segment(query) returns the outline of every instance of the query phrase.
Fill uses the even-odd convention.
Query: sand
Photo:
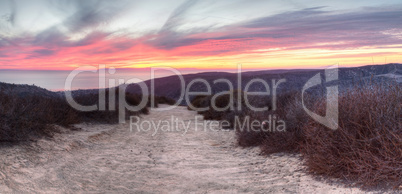
[[[195,112],[188,111],[185,107],[178,107],[172,110],[163,112],[152,109],[151,114],[142,116],[141,121],[161,121],[171,122],[171,115],[181,121],[190,123],[188,131],[184,134],[184,129],[179,127],[174,130],[156,133],[152,131],[139,131],[134,127],[131,132],[129,123],[112,125],[98,124],[80,124],[76,126],[82,130],[74,131],[58,127],[63,132],[50,139],[43,139],[29,146],[23,145],[0,148],[0,193],[21,192],[52,193],[225,193],[363,193],[357,188],[348,188],[343,185],[317,180],[310,175],[306,174],[300,156],[296,154],[274,154],[270,156],[260,156],[258,148],[245,149],[236,146],[235,135],[233,131],[220,130],[219,127],[213,127],[214,130],[203,130],[205,124],[201,118],[197,118]],[[195,131],[195,122],[196,118],[199,123]]]

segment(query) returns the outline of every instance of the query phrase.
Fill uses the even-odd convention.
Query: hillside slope
[[[402,64],[388,64],[384,65],[374,65],[339,69],[339,78],[338,82],[341,89],[347,88],[350,86],[367,82],[390,82],[401,81],[400,77],[402,74]],[[270,86],[272,89],[272,80],[286,79],[286,82],[281,84],[277,92],[288,92],[296,90],[301,92],[301,89],[308,79],[320,72],[324,73],[324,70],[280,70],[266,71],[262,71],[246,72],[242,73],[242,80],[241,87],[243,90],[245,86],[251,79],[258,78],[265,80]],[[192,80],[200,78],[204,79],[211,85],[212,93],[216,93],[222,91],[226,91],[230,89],[226,83],[214,83],[215,80],[220,79],[226,79],[230,81],[235,89],[237,89],[238,81],[238,76],[236,73],[214,72],[208,73],[188,74],[183,76],[186,87]],[[154,80],[155,86],[154,90],[156,95],[164,96],[178,100],[182,91],[179,76],[170,76],[168,77],[158,78]],[[191,87],[190,91],[206,91],[205,85],[201,83],[196,83]],[[137,84],[131,84],[127,86],[127,91],[137,94],[140,89]],[[249,91],[262,91],[264,87],[260,84],[252,84]],[[144,82],[151,89],[151,79]],[[183,101],[182,104],[186,104]]]

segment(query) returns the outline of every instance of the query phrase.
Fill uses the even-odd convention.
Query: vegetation
[[[114,105],[114,110],[110,108],[109,104],[111,101],[109,98],[109,91],[99,91],[104,92],[105,98],[105,110],[98,110],[86,112],[80,111],[76,111],[76,114],[82,119],[78,122],[86,121],[84,122],[91,122],[112,123],[117,123],[119,116],[119,95],[116,90],[115,96]],[[92,105],[99,104],[99,96],[98,92],[93,92],[91,93],[87,93],[76,95],[75,96],[73,92],[74,100],[79,104],[87,106]],[[125,93],[125,99],[128,105],[135,106],[139,105],[143,96],[136,94]],[[140,110],[133,112],[126,110],[126,119],[133,115],[144,114],[148,114],[149,112],[148,107],[145,107]]]
[[[363,186],[391,185],[398,189],[402,184],[402,149],[401,104],[402,100],[401,89],[398,84],[376,84],[363,87],[356,87],[343,91],[339,96],[339,129],[331,130],[311,119],[302,108],[301,94],[295,92],[280,94],[277,99],[277,109],[273,110],[271,106],[267,111],[257,112],[244,108],[240,111],[228,111],[222,112],[211,110],[210,103],[211,96],[195,97],[191,103],[197,107],[209,105],[209,110],[200,113],[207,119],[222,120],[229,121],[236,131],[238,144],[243,147],[254,146],[259,146],[264,154],[270,154],[280,152],[286,152],[301,153],[309,172],[353,181]],[[273,115],[277,118],[286,121],[286,131],[254,130],[242,130],[237,127],[233,118],[237,116],[244,119],[247,115],[250,120],[264,121],[268,115]],[[304,98],[307,107],[314,112],[325,115],[326,101],[319,93]],[[259,102],[260,107],[269,104],[271,99],[259,99],[255,97],[254,101]],[[223,97],[219,103],[224,106],[229,102],[227,97]]]
[[[65,126],[78,122],[80,118],[76,111],[71,108],[62,98],[53,97],[47,97],[36,95],[29,95],[23,96],[1,92],[0,93],[0,141],[10,141],[8,142],[22,141],[41,136],[50,136],[53,132],[52,126],[48,124],[57,124]]]
[[[401,104],[402,100],[401,89],[398,85],[380,86],[379,85],[362,88],[355,88],[340,95],[339,102],[339,128],[336,130],[330,130],[315,122],[309,121],[303,128],[304,138],[305,138],[301,151],[305,159],[307,167],[311,172],[341,178],[345,178],[366,186],[375,186],[379,184],[389,184],[399,188],[402,184],[402,149]],[[317,112],[322,111],[325,107],[323,101],[319,101],[314,105]]]
[[[156,96],[154,97],[155,105],[157,108],[159,103],[160,104],[174,105],[176,102],[175,100],[168,97],[162,96]],[[150,98],[151,100],[151,95]],[[150,100],[149,102],[151,102]]]
[[[99,91],[105,93],[106,101],[106,110],[100,110],[84,112],[73,109],[67,102],[64,96],[44,89],[32,86],[7,84],[0,83],[0,142],[16,142],[33,140],[45,136],[52,136],[56,131],[54,125],[59,125],[67,127],[77,123],[84,122],[117,123],[119,114],[118,98],[118,94],[116,91],[115,99],[114,110],[109,110],[109,91]],[[73,92],[74,99],[81,105],[92,105],[99,104],[99,98],[98,91],[84,92]],[[142,96],[137,94],[126,93],[125,98],[128,105],[134,106],[138,105],[141,101]],[[157,96],[155,99],[155,107],[162,103],[171,104],[175,104],[174,100],[165,97]],[[133,115],[144,114],[148,114],[150,103],[139,111],[133,112],[126,110],[126,118]]]

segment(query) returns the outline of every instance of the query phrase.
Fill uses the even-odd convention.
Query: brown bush
[[[162,104],[173,105],[176,103],[176,100],[173,99],[165,96],[155,96],[155,100],[158,104]]]
[[[257,131],[251,130],[242,131],[236,130],[238,145],[245,147],[252,146],[260,146],[263,153],[268,154],[279,152],[293,152],[298,151],[301,143],[304,139],[301,129],[301,124],[308,118],[303,109],[302,108],[300,98],[301,94],[293,92],[277,95],[276,110],[272,110],[272,104],[268,103],[269,111],[256,112],[249,110],[243,113],[243,117],[247,115],[252,122],[256,120],[261,123],[270,117],[271,121],[276,120],[283,120],[285,123],[285,131],[279,131],[272,128],[269,130],[268,126],[263,126],[264,130]],[[267,105],[267,102],[257,98],[255,98],[256,101],[265,103],[259,103],[262,105]],[[268,102],[272,102],[269,97]]]
[[[82,119],[82,121],[90,122],[111,123],[117,123],[119,116],[119,94],[117,90],[115,90],[115,99],[114,110],[109,110],[109,103],[110,102],[109,95],[109,91],[99,91],[105,93],[105,99],[106,103],[105,104],[106,110],[100,111],[102,110],[89,111],[87,112],[77,111],[77,113]],[[74,96],[74,98],[79,104],[86,105],[90,105],[99,104],[99,99],[98,92],[91,93],[87,93]],[[142,95],[138,94],[134,94],[126,93],[125,95],[125,99],[128,105],[133,106],[138,106],[142,99]],[[126,120],[131,116],[141,114],[149,114],[148,106],[141,108],[141,110],[133,112],[133,111],[126,110]]]
[[[383,183],[392,185],[399,189],[402,182],[402,153],[401,106],[402,98],[399,85],[375,85],[362,88],[353,88],[341,94],[339,98],[339,129],[334,131],[310,119],[303,109],[301,103],[301,94],[295,93],[282,94],[278,96],[277,111],[256,112],[250,111],[243,112],[242,116],[250,116],[250,120],[264,120],[270,113],[286,121],[286,132],[252,131],[236,130],[238,144],[243,147],[252,146],[260,146],[263,153],[268,154],[279,152],[302,152],[310,172],[334,177],[343,178],[356,182],[365,186],[375,186]],[[317,94],[305,97],[304,101],[313,111],[322,115],[325,114],[325,99]]]
[[[12,89],[18,86],[3,84],[2,87],[8,90],[0,90],[0,141],[17,142],[22,141],[33,140],[45,136],[51,136],[55,131],[53,125],[58,125],[67,126],[84,121],[89,122],[118,123],[118,95],[116,95],[116,105],[115,110],[96,111],[84,112],[78,111],[69,106],[69,105],[63,96],[38,88],[34,88],[30,86],[23,90],[25,92],[15,91]],[[88,105],[98,104],[99,100],[98,93],[94,92],[76,94],[74,98],[79,104]],[[131,105],[138,105],[142,96],[126,94],[126,101]],[[133,112],[127,111],[126,116],[141,114],[148,114],[148,108],[146,107],[137,112]],[[106,108],[108,108],[109,100],[106,100]],[[108,99],[108,91],[106,91],[106,99]]]
[[[260,146],[264,141],[264,140],[267,136],[267,132],[266,132],[262,130],[258,131],[259,130],[250,130],[250,126],[245,126],[245,128],[244,129],[239,127],[234,124],[235,121],[230,122],[233,123],[233,127],[235,127],[237,140],[238,145],[243,147],[247,147]],[[245,120],[248,115],[250,120],[258,120],[262,122],[264,119],[265,114],[266,116],[266,112],[249,112],[244,116],[238,116],[238,118],[240,122],[244,122],[244,118]]]
[[[309,120],[308,115],[304,111],[302,107],[301,100],[301,94],[297,93],[291,93],[278,96],[279,97],[278,104],[278,109],[274,112],[278,119],[282,119],[286,124],[285,131],[274,131],[266,133],[263,141],[261,145],[261,149],[262,153],[266,154],[270,154],[280,152],[289,152],[291,153],[300,151],[300,145],[303,143],[304,139],[302,128],[305,121]]]
[[[204,108],[209,106],[210,102],[210,96],[202,95],[198,95],[194,97],[191,101],[192,102],[190,102],[193,107],[198,108]],[[188,110],[194,110],[189,106],[188,106]]]
[[[31,139],[35,139],[42,136],[52,136],[54,130],[50,124],[56,124],[64,126],[67,126],[71,124],[76,123],[80,120],[79,117],[73,109],[69,107],[65,101],[60,97],[48,97],[37,95],[26,95],[22,96],[17,94],[0,92],[0,141],[5,141],[12,142],[23,141]]]
[[[142,95],[136,94],[134,94],[126,93],[125,99],[128,105],[133,106],[139,106],[141,102],[142,98]],[[149,100],[149,98],[148,97],[146,106],[137,111],[138,112],[127,111],[127,116],[139,114],[139,113],[144,114],[149,114],[149,110],[148,107],[150,107]],[[157,107],[157,104],[156,105]]]
[[[232,117],[241,113],[241,109],[239,112],[237,109],[238,97],[238,93],[240,92],[242,96],[242,97],[240,101],[242,107],[245,108],[243,94],[245,94],[241,91],[236,90],[231,92],[231,94],[223,94],[217,97],[216,98],[214,103],[213,105],[212,98],[214,96],[207,96],[205,97],[201,96],[197,96],[192,102],[193,105],[197,108],[209,107],[209,109],[205,111],[203,111],[197,112],[205,117],[204,118],[204,119],[209,120],[229,120],[227,121],[233,120]],[[231,96],[229,95],[233,95],[233,102],[231,102]],[[225,109],[223,110],[218,110],[214,108],[214,106],[220,109]]]
[[[305,139],[302,149],[302,153],[309,171],[314,173],[352,180],[364,186],[376,186],[383,183],[387,185],[393,185],[398,189],[402,182],[402,143],[401,110],[402,95],[400,86],[395,85],[387,86],[376,85],[363,88],[355,88],[342,94],[339,98],[339,128],[336,130],[329,129],[315,122],[311,121],[303,128]],[[324,112],[325,104],[323,100],[315,104],[315,112]]]

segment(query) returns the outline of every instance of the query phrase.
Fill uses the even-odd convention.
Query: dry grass
[[[173,99],[168,97],[162,96],[155,96],[154,100],[155,100],[156,103],[161,104],[174,105],[176,102],[177,101]]]
[[[60,125],[69,127],[73,124],[81,122],[114,123],[118,123],[119,113],[119,92],[115,89],[114,110],[109,110],[109,90],[91,91],[73,91],[74,100],[78,103],[85,106],[99,104],[99,92],[101,92],[106,96],[105,103],[106,110],[98,110],[86,112],[82,112],[74,109],[69,105],[63,96],[34,86],[5,84],[1,84],[0,91],[0,141],[15,142],[37,139],[44,136],[51,136],[55,131],[54,125]],[[125,98],[128,105],[135,106],[139,105],[143,95],[126,93]],[[126,119],[133,115],[144,114],[149,114],[150,101],[151,97],[149,95],[147,106],[138,111],[133,112],[126,110]],[[175,100],[162,96],[155,96],[155,107],[159,104],[174,104]]]
[[[399,189],[402,183],[402,145],[401,106],[402,98],[400,85],[396,84],[388,85],[371,85],[367,84],[363,87],[356,86],[339,94],[339,129],[331,130],[311,119],[303,109],[299,93],[290,93],[278,95],[277,111],[270,110],[261,112],[255,112],[245,108],[240,111],[228,111],[220,112],[211,110],[210,102],[211,96],[200,96],[193,99],[192,104],[196,107],[210,107],[210,109],[201,113],[206,119],[227,120],[233,125],[235,115],[242,119],[248,116],[250,120],[263,121],[269,115],[274,115],[279,119],[283,119],[286,124],[286,131],[282,132],[243,130],[236,129],[238,145],[245,147],[254,146],[259,146],[264,154],[270,154],[280,152],[301,152],[309,171],[313,173],[350,180],[365,187],[391,185],[395,188]],[[321,115],[325,115],[326,100],[318,93],[304,98],[305,102],[310,110]],[[228,102],[228,97],[224,95],[218,101],[218,107],[226,106]],[[261,105],[265,105],[271,99],[263,99],[253,98]]]
[[[204,108],[209,106],[210,102],[210,96],[202,95],[198,95],[196,96],[192,99],[190,103],[191,103],[192,106],[196,108]],[[194,110],[189,106],[188,106],[188,110]]]
[[[89,122],[112,123],[117,123],[119,116],[119,96],[118,91],[116,91],[115,98],[114,110],[108,110],[110,100],[109,99],[109,91],[99,91],[105,93],[105,104],[106,110],[102,111],[98,110],[93,111],[85,112],[76,111],[80,117],[82,121]],[[79,104],[89,106],[87,105],[92,105],[99,104],[99,97],[97,92],[93,93],[90,93],[74,96],[74,98]],[[125,99],[128,105],[135,106],[139,105],[143,96],[136,94],[125,93]],[[142,114],[148,114],[149,112],[148,107],[145,107],[137,112],[133,112],[126,110],[126,119],[133,115]]]
[[[16,142],[32,140],[45,136],[51,136],[55,131],[54,125],[60,125],[69,127],[73,124],[82,122],[118,123],[118,94],[116,93],[116,99],[115,110],[96,111],[84,112],[78,111],[69,106],[64,97],[55,94],[43,95],[47,93],[36,92],[40,89],[33,89],[29,92],[13,92],[12,88],[5,91],[0,91],[0,141],[5,142]],[[84,93],[86,94],[75,95],[74,98],[79,104],[86,105],[91,105],[98,104],[98,93]],[[130,94],[126,94],[125,98],[128,104],[134,106],[139,104],[141,99],[141,95]],[[149,113],[148,107],[145,107],[136,112],[131,112],[126,110],[126,119],[131,115],[145,114]],[[109,107],[108,93],[106,90],[106,107]],[[169,99],[161,99],[166,101]]]
[[[22,96],[0,92],[0,141],[7,141],[11,142],[28,140],[29,139],[44,136],[51,136],[53,132],[53,128],[48,124],[56,124],[66,126],[75,123],[79,121],[79,117],[76,113],[76,111],[69,107],[67,103],[62,98],[52,97],[54,98],[35,95]]]
[[[309,119],[308,115],[303,110],[299,93],[293,93],[293,92],[278,96],[277,110],[273,113],[276,115],[286,123],[286,131],[278,131],[270,132],[265,134],[265,138],[260,146],[261,150],[264,154],[268,154],[280,152],[289,152],[291,153],[300,151],[300,147],[304,140],[303,133],[301,127],[305,121]]]
[[[264,126],[265,131],[241,130],[237,130],[237,136],[238,144],[243,147],[256,146],[260,146],[263,153],[268,154],[280,152],[295,152],[299,151],[302,142],[304,138],[300,126],[301,123],[308,119],[307,114],[303,111],[300,99],[300,94],[295,92],[288,93],[285,93],[277,96],[276,110],[271,110],[260,112],[254,112],[249,110],[242,116],[249,116],[250,120],[263,122],[262,121],[266,120],[270,114],[272,119],[274,117],[278,120],[282,120],[286,123],[285,131],[266,130],[268,126]]]
[[[401,104],[402,100],[401,89],[398,85],[377,85],[363,88],[355,88],[340,95],[339,102],[339,129],[335,130],[331,130],[315,122],[311,121],[302,128],[305,136],[305,141],[302,148],[302,152],[309,170],[314,173],[351,180],[365,186],[391,185],[398,189],[402,182],[402,149]],[[315,105],[315,112],[322,112],[325,106],[322,100]]]
[[[212,101],[212,97],[214,96],[207,96],[201,95],[194,97],[192,101],[190,103],[196,108],[209,108],[205,111],[198,111],[199,114],[203,115],[205,120],[232,120],[231,117],[232,117],[239,114],[244,111],[240,111],[240,112],[235,110],[237,106],[237,99],[240,92],[243,97],[244,93],[241,91],[234,90],[236,91],[233,91],[229,94],[223,94],[219,96],[215,99],[214,104]],[[242,97],[241,101],[241,105],[244,109],[244,100]],[[217,110],[214,106],[220,109],[225,109],[223,110]],[[188,108],[189,110],[193,110],[192,109],[189,105]],[[231,99],[231,94],[233,97],[232,102]]]

